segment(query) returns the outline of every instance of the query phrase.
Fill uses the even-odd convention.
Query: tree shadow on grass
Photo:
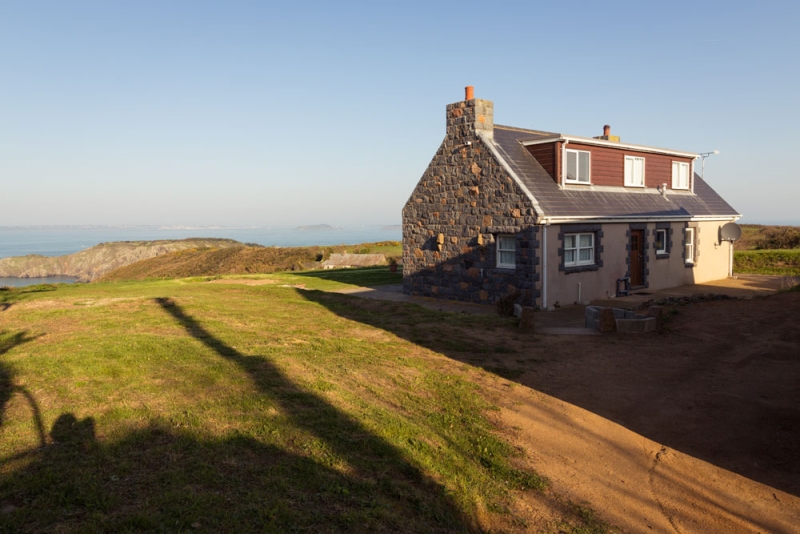
[[[318,532],[372,531],[467,532],[477,528],[452,501],[445,489],[403,458],[401,452],[322,399],[297,386],[265,358],[246,356],[217,338],[173,301],[162,297],[155,301],[191,336],[247,373],[261,393],[276,402],[293,424],[311,434],[349,466],[342,471],[316,460],[246,436],[200,439],[193,433],[177,430],[171,422],[155,420],[148,428],[134,431],[112,444],[95,440],[93,418],[78,420],[71,414],[62,414],[53,425],[48,445],[0,462],[0,522],[2,531],[96,530],[101,531],[182,531],[200,529],[210,531],[263,532],[313,531]],[[13,391],[13,377],[9,374],[3,391]]]
[[[200,440],[187,432],[174,430],[166,421],[130,433],[121,441],[107,445],[94,440],[92,417],[78,420],[70,414],[61,414],[51,432],[53,443],[37,451],[25,468],[0,477],[0,508],[11,511],[0,515],[0,531],[94,531],[103,532],[148,531],[275,532],[309,531],[316,532],[378,531],[458,532],[471,530],[450,513],[437,517],[435,501],[414,502],[420,495],[419,489],[389,480],[372,482],[334,471],[309,458],[242,436],[219,440]],[[428,491],[429,499],[442,502],[444,495]]]

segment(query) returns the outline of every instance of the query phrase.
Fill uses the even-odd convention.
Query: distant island
[[[327,224],[319,224],[315,225],[309,225],[299,226],[295,228],[295,230],[302,231],[326,231],[335,230],[338,228]]]

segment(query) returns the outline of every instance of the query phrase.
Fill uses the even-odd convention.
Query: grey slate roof
[[[627,190],[611,191],[606,188],[592,189],[586,186],[569,187],[562,189],[520,142],[539,139],[559,134],[494,125],[494,147],[531,194],[541,210],[540,216],[551,218],[590,217],[600,218],[673,217],[739,217],[739,213],[724,200],[703,180],[695,173],[694,193],[687,192],[669,191],[665,197],[651,190]]]

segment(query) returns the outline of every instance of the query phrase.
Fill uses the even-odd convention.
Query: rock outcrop
[[[109,271],[157,256],[183,250],[239,247],[244,246],[233,239],[192,238],[181,240],[131,241],[103,243],[73,254],[53,257],[34,255],[4,258],[0,259],[0,276],[28,278],[51,276],[73,276],[83,283],[95,280]]]

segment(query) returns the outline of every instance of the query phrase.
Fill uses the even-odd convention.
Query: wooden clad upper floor
[[[622,145],[618,147],[577,142],[573,141],[566,142],[562,139],[549,142],[530,144],[525,147],[557,184],[612,186],[638,188],[656,188],[666,183],[668,189],[692,189],[692,170],[693,158],[676,154],[663,153],[666,151],[648,152],[637,147],[633,149]]]

